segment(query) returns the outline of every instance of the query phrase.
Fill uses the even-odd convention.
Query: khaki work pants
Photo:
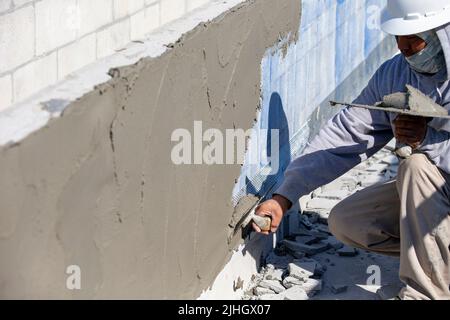
[[[441,171],[422,154],[414,154],[409,158],[402,161],[399,167],[397,180],[370,187],[356,193],[338,204],[330,213],[329,222],[330,229],[337,239],[349,245],[382,254],[400,256],[400,264],[399,277],[405,286],[399,294],[401,299],[450,299],[450,261],[450,176]]]

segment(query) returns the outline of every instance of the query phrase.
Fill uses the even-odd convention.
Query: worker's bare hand
[[[272,233],[276,232],[280,224],[284,214],[292,206],[291,202],[287,199],[279,195],[274,195],[272,199],[266,201],[257,207],[256,212],[257,215],[271,217],[272,222],[271,225],[271,231]],[[253,228],[256,232],[268,235],[270,232],[264,232],[254,223],[252,223]]]
[[[398,142],[408,144],[412,149],[417,149],[424,139],[426,135],[427,129],[427,118],[421,117],[412,116],[404,115],[399,115],[394,121],[395,126],[395,130],[394,134]]]

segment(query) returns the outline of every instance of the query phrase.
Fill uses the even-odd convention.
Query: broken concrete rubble
[[[309,245],[292,241],[288,240],[283,240],[282,243],[288,248],[293,251],[299,251],[311,256],[316,254],[322,252],[326,251],[329,247],[328,243],[322,242],[320,240],[320,242]]]
[[[358,255],[358,251],[356,248],[350,247],[346,245],[343,246],[343,247],[338,250],[337,251],[337,252],[339,256],[349,257],[353,257],[357,255]]]
[[[304,280],[314,275],[317,266],[317,262],[305,262],[293,261],[295,262],[289,264],[288,268],[289,272],[289,276],[292,277],[296,278],[300,280]]]
[[[330,288],[331,290],[334,294],[339,294],[344,292],[347,291],[348,287],[347,285],[339,285],[334,284],[333,286],[332,284]]]
[[[280,293],[284,291],[286,289],[279,281],[275,280],[264,280],[259,283],[260,288],[261,287],[264,288],[269,289],[276,293]]]
[[[295,277],[291,276],[289,276],[285,278],[282,283],[283,283],[283,286],[288,289],[292,287],[293,286],[300,286],[304,281]]]
[[[266,280],[273,280],[282,281],[283,273],[284,273],[283,269],[273,269],[267,271],[265,277]]]
[[[302,289],[306,292],[309,297],[313,296],[314,295],[322,290],[322,280],[315,279],[311,278],[309,278],[301,285]]]
[[[290,260],[288,264],[283,265],[284,278],[281,284],[288,290],[298,288],[296,292],[305,292],[309,299],[337,299],[360,298],[361,293],[365,290],[357,286],[354,279],[355,274],[350,274],[354,265],[367,265],[360,273],[362,284],[367,280],[367,266],[375,263],[382,264],[388,258],[380,256],[374,253],[368,253],[346,246],[331,235],[327,225],[320,223],[318,219],[313,219],[310,211],[300,216],[300,226],[291,232],[289,238],[281,242],[286,252],[285,261]],[[331,187],[326,186],[315,191],[314,197],[320,198],[321,189],[327,192],[331,189],[335,191],[346,190],[350,194],[358,190],[368,176],[378,175],[378,171],[382,169],[386,172],[393,172],[398,164],[397,158],[390,157],[391,152],[384,149],[376,156],[358,166],[358,168],[348,173],[343,180],[339,179],[331,183]],[[308,245],[315,242],[314,238],[318,239],[323,238],[322,242],[328,247],[325,251],[311,255],[312,251],[305,250],[305,246],[309,249]],[[366,296],[376,300],[375,290],[368,288]],[[287,290],[271,298],[282,299]],[[385,164],[381,163],[386,159],[388,163],[395,162],[384,170]],[[390,275],[398,279],[398,275],[394,270]],[[356,189],[348,189],[349,182],[354,185]],[[323,210],[324,216],[329,214],[329,210]],[[394,259],[394,263],[398,266],[398,261]],[[296,254],[299,254],[299,259],[295,259]],[[306,199],[305,204],[312,199]],[[366,171],[366,167],[372,170]],[[314,265],[314,272],[311,271]]]
[[[307,203],[307,209],[311,210],[324,209],[329,210],[333,208],[338,202],[339,204],[339,200],[333,200],[325,198],[320,198],[318,197],[313,199]]]
[[[309,298],[307,293],[304,289],[299,286],[293,286],[285,291],[282,295],[284,300],[308,300],[308,298]]]
[[[274,294],[276,293],[272,290],[264,287],[255,287],[253,291],[255,295],[260,296],[267,294]]]
[[[345,245],[334,237],[332,236],[331,236],[329,237],[328,237],[326,241],[330,246],[336,250],[340,249]]]

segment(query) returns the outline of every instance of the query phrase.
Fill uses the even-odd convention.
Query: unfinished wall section
[[[201,6],[211,3],[211,0],[56,0],[0,0],[0,111],[15,103],[23,101],[39,91],[64,79],[77,70],[122,49],[131,41],[142,41],[147,33],[187,14]]]
[[[134,44],[110,58],[77,72],[67,81],[27,102],[0,113],[0,297],[8,298],[196,298],[209,287],[231,256],[228,240],[228,223],[233,212],[232,192],[241,171],[241,165],[175,165],[171,158],[172,147],[171,136],[175,129],[185,128],[191,131],[195,121],[202,121],[204,129],[251,128],[258,113],[261,89],[261,64],[268,49],[281,42],[286,48],[295,43],[300,25],[301,2],[296,0],[270,0],[226,1],[220,0],[152,35],[144,42]],[[71,290],[67,287],[68,267],[74,265],[81,269],[81,290]],[[245,253],[256,261],[262,257],[260,248],[267,244],[267,239],[259,238],[263,243],[254,250],[247,246]],[[236,290],[243,285],[237,280],[234,284]]]

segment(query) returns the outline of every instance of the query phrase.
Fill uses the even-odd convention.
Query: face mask
[[[442,69],[446,68],[446,63],[444,53],[439,39],[435,31],[428,31],[421,33],[417,34],[417,36],[424,40],[427,44],[426,48],[425,48],[411,57],[406,57],[407,62],[408,62],[412,69],[420,73],[435,74],[442,70]]]

